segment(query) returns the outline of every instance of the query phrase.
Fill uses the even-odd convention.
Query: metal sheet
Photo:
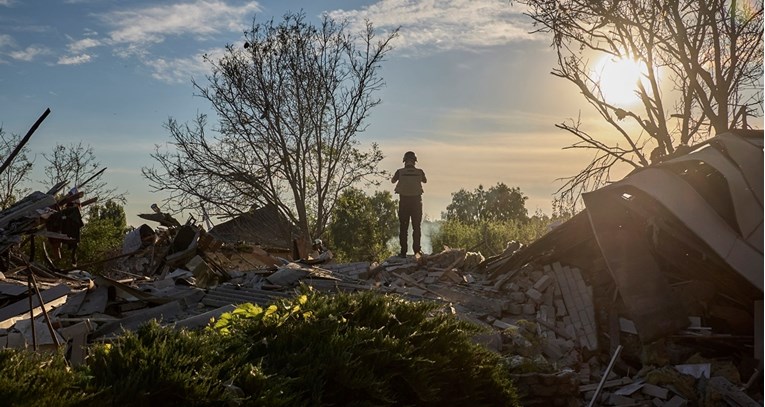
[[[631,185],[643,191],[653,197],[682,222],[735,270],[759,289],[763,290],[763,254],[750,245],[719,216],[694,189],[677,175],[669,171],[658,168],[647,168],[641,171],[631,175],[619,182],[606,187],[592,193],[607,193],[612,190],[618,193],[618,188],[623,185]]]
[[[726,148],[731,157],[735,160],[737,164],[743,171],[743,173],[761,205],[763,202],[763,183],[765,179],[763,171],[764,166],[763,151],[761,147],[748,142],[744,139],[733,134],[727,133],[716,137]]]
[[[602,189],[595,192],[583,195],[596,239],[630,317],[636,325],[641,342],[648,343],[687,327],[688,317],[677,297],[673,294],[666,277],[659,267],[651,252],[651,245],[641,225],[636,224],[625,208],[615,200],[622,199],[619,191],[606,191]]]
[[[758,201],[754,191],[749,185],[741,169],[727,158],[717,149],[710,147],[666,162],[668,163],[694,161],[702,161],[713,167],[724,176],[728,184],[730,194],[739,228],[746,239],[763,223],[763,207]],[[757,248],[762,252],[763,246]]]

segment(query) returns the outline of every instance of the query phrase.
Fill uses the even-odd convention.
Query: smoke
[[[424,220],[421,225],[421,250],[425,253],[431,254],[433,251],[431,236],[439,231],[441,226],[440,222]],[[393,252],[398,253],[400,248],[399,241],[399,236],[396,234],[387,241],[387,247]],[[412,255],[412,227],[410,224],[409,228],[407,242],[408,242],[407,253]]]

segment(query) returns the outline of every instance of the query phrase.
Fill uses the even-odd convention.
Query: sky
[[[563,183],[558,179],[573,175],[591,158],[579,152],[562,149],[576,140],[553,125],[586,112],[586,103],[571,84],[550,74],[556,60],[548,35],[531,33],[530,19],[507,1],[482,0],[276,1],[200,0],[142,1],[93,0],[38,1],[0,0],[0,125],[6,133],[23,135],[48,107],[52,111],[27,144],[36,165],[33,190],[48,190],[41,169],[46,163],[41,154],[50,152],[55,144],[91,146],[98,161],[107,168],[103,180],[127,195],[127,222],[135,227],[145,222],[136,215],[151,212],[150,204],[163,201],[164,195],[152,191],[140,170],[155,164],[150,154],[171,139],[164,125],[169,118],[188,123],[199,113],[211,113],[209,103],[196,95],[190,79],[204,82],[208,68],[201,55],[220,53],[226,44],[242,44],[244,31],[255,21],[278,20],[288,11],[303,10],[312,22],[325,12],[337,19],[347,19],[356,30],[367,18],[381,34],[400,26],[400,33],[380,72],[387,85],[376,94],[383,102],[370,113],[367,130],[358,136],[362,146],[377,142],[385,155],[380,167],[391,172],[400,167],[403,153],[414,150],[428,178],[423,199],[426,218],[439,219],[455,192],[504,183],[523,191],[529,213],[551,213],[554,193]],[[385,179],[379,189],[393,190],[393,185]],[[597,120],[584,115],[583,121]]]

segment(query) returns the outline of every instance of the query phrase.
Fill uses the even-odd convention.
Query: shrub
[[[88,400],[88,396],[81,388],[85,378],[81,373],[70,371],[62,353],[38,353],[25,350],[7,349],[0,349],[0,404],[18,406],[76,406],[81,405]]]
[[[248,305],[222,317],[214,327],[223,335],[229,337],[227,353],[246,352],[245,360],[249,362],[261,361],[263,371],[283,380],[298,405],[395,405],[444,406],[455,405],[488,406],[513,405],[517,404],[516,393],[499,357],[471,341],[471,336],[481,331],[477,326],[461,321],[439,310],[440,305],[430,302],[409,302],[397,297],[368,292],[330,296],[305,291],[300,298],[283,301],[266,309]]]
[[[474,251],[479,251],[486,256],[493,256],[503,252],[508,242],[513,240],[528,244],[540,237],[546,232],[550,219],[546,217],[535,216],[524,222],[516,221],[485,221],[475,224],[469,224],[453,220],[443,222],[438,231],[431,235],[434,251],[443,247],[462,248]]]
[[[506,365],[499,356],[472,342],[471,337],[483,329],[446,313],[435,302],[412,302],[393,296],[370,292],[330,295],[318,294],[303,286],[302,294],[264,308],[251,304],[244,304],[224,315],[213,326],[200,331],[177,330],[151,322],[132,332],[126,332],[109,344],[94,345],[84,367],[69,368],[61,354],[37,354],[0,350],[0,399],[13,405],[92,406],[114,405],[125,406],[181,405],[304,406],[329,405],[390,406],[407,405],[430,406],[517,406],[518,399]]]
[[[135,332],[128,332],[119,337],[115,343],[95,347],[88,363],[89,372],[92,377],[90,384],[97,396],[92,405],[218,405],[227,401],[242,401],[241,391],[230,385],[234,377],[261,391],[260,398],[266,399],[273,392],[278,393],[279,388],[271,383],[255,387],[254,382],[265,382],[266,378],[256,367],[242,363],[238,354],[222,354],[215,334],[160,327],[155,321],[144,325]],[[268,403],[263,405],[280,405],[277,403]]]

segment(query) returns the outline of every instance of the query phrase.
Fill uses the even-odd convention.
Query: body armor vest
[[[413,167],[405,167],[398,170],[399,179],[395,188],[395,192],[402,196],[416,196],[420,195],[424,192],[422,186],[423,172],[421,169]]]

